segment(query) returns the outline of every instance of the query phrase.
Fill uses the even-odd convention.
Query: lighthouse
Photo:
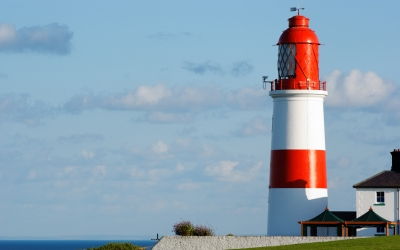
[[[290,25],[281,35],[277,44],[278,50],[278,78],[271,82],[271,89],[269,93],[273,101],[272,133],[271,150],[269,195],[268,202],[268,235],[299,235],[301,230],[297,221],[307,220],[320,213],[327,207],[328,196],[326,170],[326,158],[323,102],[327,95],[326,83],[319,80],[319,59],[318,48],[320,44],[317,36],[314,31],[309,28],[309,18],[298,14],[288,19]]]

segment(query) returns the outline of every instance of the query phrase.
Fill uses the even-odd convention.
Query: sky
[[[0,10],[0,151],[0,238],[57,238],[116,238],[147,239],[156,235],[172,235],[172,225],[183,220],[213,228],[216,234],[265,235],[267,228],[267,210],[271,132],[272,101],[261,82],[262,76],[277,77],[277,42],[281,32],[287,28],[287,21],[294,13],[289,11],[290,7],[305,7],[303,14],[310,18],[310,27],[316,31],[320,41],[320,76],[327,84],[329,94],[325,103],[325,119],[329,196],[329,207],[333,210],[355,210],[355,192],[352,185],[378,172],[391,169],[390,151],[400,147],[400,83],[398,79],[400,51],[399,1],[331,1],[203,0],[99,1],[3,0]]]

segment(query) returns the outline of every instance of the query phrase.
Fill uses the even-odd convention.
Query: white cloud
[[[240,76],[244,76],[248,74],[252,71],[254,67],[252,65],[245,61],[242,61],[234,63],[231,70],[231,74],[236,77]]]
[[[20,52],[31,51],[48,53],[59,54],[69,54],[72,45],[70,44],[73,34],[66,25],[62,25],[54,23],[43,26],[39,26],[23,27],[17,30],[13,25],[7,24],[0,24],[0,51],[15,52]]]
[[[161,112],[155,111],[157,112],[150,112],[146,114],[146,116],[138,120],[143,120],[148,121],[162,123],[170,123],[183,122],[187,122],[191,120],[191,118],[189,114],[185,113],[179,113],[165,112]]]
[[[33,101],[29,95],[23,94],[4,94],[0,96],[0,121],[15,121],[24,123],[28,125],[35,125],[41,122],[41,118],[53,116],[55,112],[55,108],[48,105],[42,102],[38,101]]]
[[[107,173],[107,167],[103,165],[99,165],[95,166],[92,170],[92,174],[93,172],[94,177],[104,177]]]
[[[185,170],[186,168],[182,163],[178,163],[176,166],[176,168],[175,168],[177,172],[181,172]]]
[[[61,136],[57,138],[58,141],[64,143],[82,144],[85,143],[98,143],[104,140],[104,136],[100,134],[88,133],[83,133],[79,134],[73,134],[66,136]]]
[[[0,24],[0,44],[8,44],[15,40],[17,33],[16,35],[16,30],[14,26],[9,24]]]
[[[217,63],[209,60],[208,61],[200,62],[201,63],[185,61],[182,67],[182,68],[188,71],[192,72],[196,74],[203,75],[209,73],[217,74],[222,75],[224,74],[226,70]],[[249,63],[245,61],[240,61],[233,63],[232,67],[229,70],[232,76],[237,77],[243,76],[248,74],[252,71],[254,67]]]
[[[385,81],[374,72],[362,72],[358,70],[352,70],[346,75],[335,69],[327,78],[328,96],[326,99],[328,106],[345,106],[364,107],[368,107],[376,105],[380,102],[384,101],[386,97],[390,94],[394,87],[391,83]]]
[[[162,168],[164,169],[156,168],[154,169],[150,169],[147,174],[150,181],[154,182],[172,175],[174,173],[168,169]]]
[[[202,63],[188,62],[189,61],[185,62],[182,68],[191,72],[202,75],[206,73],[223,74],[223,72],[224,72],[222,68],[218,63],[210,61],[200,62]]]
[[[154,145],[153,143],[152,150],[153,152],[159,154],[161,154],[168,153],[169,149],[169,145],[164,142],[160,140],[161,141],[157,141]]]
[[[205,157],[209,157],[215,155],[216,153],[215,147],[214,149],[211,145],[205,144],[203,146],[202,144],[201,151],[201,155]]]
[[[90,109],[121,110],[129,110],[146,112],[142,119],[147,119],[147,121],[164,122],[185,122],[191,119],[195,115],[203,111],[223,109],[228,110],[259,110],[264,108],[267,99],[263,90],[255,88],[244,88],[226,91],[212,87],[201,87],[203,88],[187,87],[182,88],[174,87],[168,87],[164,85],[154,85],[148,86],[142,85],[131,91],[118,94],[112,94],[104,96],[94,95],[83,95],[73,97],[63,105],[63,110],[67,112],[71,112],[75,113]]]
[[[261,89],[255,88],[242,88],[240,89],[234,90],[229,93],[225,97],[232,108],[247,109],[263,109],[265,105],[267,99],[266,94],[266,92]]]
[[[231,161],[227,160],[228,161],[219,161],[218,163],[210,165],[205,168],[205,173],[210,176],[216,177],[218,180],[230,182],[246,182],[251,180],[257,176],[257,174],[262,167],[262,162],[258,162],[253,166],[249,168],[245,168],[239,169],[239,162],[235,161]]]
[[[150,106],[159,104],[162,100],[172,95],[171,94],[170,90],[163,85],[155,85],[153,86],[139,86],[135,91],[121,97],[114,100],[116,104],[120,104],[125,107]]]
[[[269,129],[269,127],[266,122],[266,119],[260,117],[256,117],[251,120],[245,123],[235,134],[236,134],[240,136],[250,136],[261,135],[265,135],[268,133]]]
[[[81,156],[85,159],[90,159],[94,158],[95,154],[94,152],[86,150],[82,150],[81,152]]]
[[[58,175],[61,176],[69,176],[74,175],[77,171],[78,167],[74,166],[68,166],[64,167],[62,172]]]
[[[200,188],[201,186],[201,184],[196,182],[188,181],[186,182],[180,183],[177,185],[177,189],[180,190],[195,190]]]
[[[29,180],[33,180],[37,178],[38,175],[36,170],[33,170],[29,171],[29,172],[27,176],[28,181]]]
[[[68,112],[79,112],[84,110],[91,109],[126,110],[148,111],[157,112],[165,112],[169,113],[174,112],[180,112],[191,111],[209,108],[222,107],[221,103],[223,100],[220,95],[221,91],[211,88],[173,88],[162,85],[142,85],[131,91],[118,94],[111,94],[107,96],[91,95],[83,95],[72,97],[64,106],[64,110]]]
[[[145,177],[146,174],[144,170],[136,168],[134,168],[129,171],[131,177],[136,178],[141,178]]]

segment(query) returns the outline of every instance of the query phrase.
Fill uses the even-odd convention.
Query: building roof
[[[353,220],[355,222],[387,222],[389,221],[385,219],[377,214],[370,208],[368,211],[359,217]]]
[[[307,221],[320,222],[344,222],[344,221],[326,208],[322,213],[313,218]]]
[[[345,221],[350,221],[356,218],[356,212],[354,211],[332,211],[332,213],[341,219]]]
[[[400,172],[390,171],[383,171],[369,178],[358,183],[353,185],[354,188],[400,188]]]

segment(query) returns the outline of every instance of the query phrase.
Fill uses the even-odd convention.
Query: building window
[[[385,201],[384,196],[384,192],[376,192],[376,202],[379,203],[384,203]]]
[[[378,226],[376,229],[376,233],[378,234],[382,234],[385,233],[385,228],[382,226]]]

